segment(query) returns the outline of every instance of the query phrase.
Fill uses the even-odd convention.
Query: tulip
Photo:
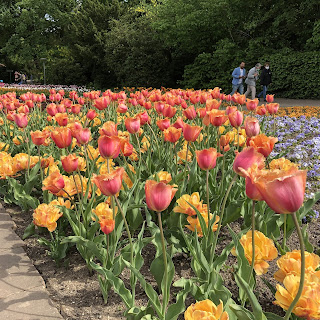
[[[30,132],[31,138],[33,143],[38,146],[44,144],[47,137],[48,137],[48,133],[45,131],[40,131],[38,130],[34,132],[32,131]]]
[[[266,105],[267,111],[270,112],[268,113],[272,115],[276,114],[279,108],[279,104],[277,103],[270,103]]]
[[[174,143],[175,143],[180,139],[182,130],[181,128],[178,129],[174,127],[168,127],[170,128],[166,129],[163,131],[164,135],[164,140],[167,141]]]
[[[74,114],[79,114],[81,110],[81,107],[83,107],[79,104],[74,104],[76,105],[72,105],[71,108],[71,112]]]
[[[128,118],[125,120],[125,124],[126,128],[129,133],[134,134],[138,133],[140,129],[140,118],[138,117],[134,118]]]
[[[197,111],[198,114],[201,119],[203,119],[207,113],[207,112],[206,108],[198,108]]]
[[[171,106],[171,105],[166,104],[163,109],[162,113],[164,117],[170,118],[174,117],[175,113],[176,115],[177,110],[176,108]]]
[[[226,110],[226,114],[228,115],[233,112],[238,110],[236,106],[227,106]]]
[[[121,148],[120,138],[119,138],[115,136],[110,137],[108,136],[101,136],[98,140],[98,146],[100,154],[103,158],[109,158],[107,159],[113,158],[113,159],[117,158],[120,152]]]
[[[260,105],[262,106],[258,106],[256,110],[256,114],[261,115],[261,116],[265,115],[267,111],[264,105]]]
[[[209,111],[205,117],[204,116],[203,122],[205,125],[209,125],[209,123],[210,123],[215,126],[218,127],[222,125],[228,120],[228,116],[226,114],[224,110],[218,110],[212,109],[214,110]]]
[[[125,103],[119,103],[117,109],[115,110],[119,113],[126,113],[128,109],[128,108]]]
[[[94,173],[92,180],[104,195],[109,196],[113,196],[117,194],[120,190],[122,185],[122,181],[124,172],[124,168],[121,167],[109,173],[101,175],[95,175]]]
[[[65,148],[69,146],[71,144],[72,140],[72,136],[71,131],[69,128],[65,127],[57,127],[59,128],[55,128],[51,133],[51,137],[55,144],[60,148]]]
[[[210,99],[206,101],[206,109],[207,111],[211,111],[213,109],[219,109],[221,105],[222,102],[215,99]]]
[[[90,120],[93,120],[97,115],[96,111],[92,109],[90,109],[87,113],[86,117]]]
[[[254,269],[257,275],[261,275],[266,273],[268,271],[269,265],[267,262],[273,260],[278,257],[278,252],[275,246],[273,241],[265,236],[262,232],[258,231],[254,231],[254,238],[256,239],[255,244],[255,255],[253,258],[252,243],[252,232],[250,229],[246,234],[241,237],[240,242],[244,250],[245,257],[251,265],[254,259]],[[235,248],[230,252],[234,255],[236,255]]]
[[[186,123],[184,124],[183,133],[184,137],[186,141],[190,142],[194,142],[198,137],[202,129],[201,127],[197,126],[192,126]]]
[[[200,202],[200,196],[198,192],[194,192],[194,193],[190,195],[186,194],[182,195],[176,202],[177,202],[177,206],[173,209],[174,212],[186,214],[189,216],[193,216],[197,215],[195,208],[200,212],[206,212],[207,210],[207,205],[204,205],[202,199]]]
[[[59,171],[54,171],[45,179],[43,181],[43,185],[42,190],[47,190],[54,194],[56,194],[64,188],[65,184],[64,178],[63,177],[60,173]]]
[[[228,117],[231,125],[236,128],[240,127],[243,121],[243,113],[239,111],[235,111],[231,113],[229,113]]]
[[[191,107],[190,105],[187,109],[183,110],[183,113],[186,118],[190,120],[196,119],[197,115],[196,111],[193,105]]]
[[[66,113],[58,113],[55,115],[55,119],[59,126],[67,126],[68,122],[68,114]]]
[[[75,154],[71,154],[67,156],[62,156],[61,158],[62,166],[65,171],[69,173],[76,171],[78,167],[78,162],[79,162],[78,158]]]
[[[99,130],[100,135],[113,136],[118,136],[118,132],[117,128],[118,124],[116,124],[112,121],[108,121],[103,124],[103,126]]]
[[[104,220],[99,220],[100,227],[102,232],[107,235],[111,233],[114,230],[115,226],[115,221],[112,219],[102,219]]]
[[[81,145],[88,144],[89,140],[90,140],[91,132],[89,128],[82,128],[74,131],[74,136],[79,144]]]
[[[183,132],[184,127],[184,123],[181,117],[178,117],[176,121],[172,126],[178,129],[181,128]]]
[[[236,99],[236,103],[240,104],[241,105],[245,104],[246,100],[246,96],[244,94],[242,95],[237,95]]]
[[[274,101],[274,95],[272,95],[268,94],[267,96],[266,94],[266,101],[269,103],[273,103]]]
[[[199,319],[208,320],[229,320],[229,316],[227,312],[225,311],[224,310],[223,303],[220,299],[220,303],[217,307],[211,300],[206,300],[200,301],[194,304],[190,305],[187,309],[184,314],[184,319],[187,320],[201,320]]]
[[[218,154],[216,149],[214,148],[209,148],[211,149],[197,150],[196,152],[197,162],[199,166],[202,170],[209,170],[213,169],[216,165],[216,161],[219,154]]]
[[[148,208],[152,210],[157,212],[161,212],[165,210],[170,204],[177,190],[176,188],[163,182],[159,182],[159,183],[153,180],[147,180],[145,185],[145,189],[146,201]]]
[[[256,136],[259,134],[260,130],[259,120],[258,119],[254,117],[249,117],[248,115],[245,120],[244,125],[246,133],[247,136],[250,137]]]
[[[157,125],[161,131],[165,131],[164,130],[169,128],[170,126],[170,119],[166,118],[167,119],[161,119],[156,122],[157,124]]]
[[[132,155],[133,151],[133,145],[126,139],[122,139],[121,142],[121,151],[123,155],[124,156],[128,157]]]
[[[99,110],[103,110],[107,108],[109,105],[111,101],[110,97],[106,96],[98,98],[94,101],[94,106]]]
[[[252,100],[248,99],[247,100],[246,104],[247,110],[252,111],[256,109],[259,103],[259,99],[257,98]]]
[[[20,114],[15,114],[14,116],[14,120],[16,124],[19,128],[25,128],[28,124],[28,122],[27,115],[22,113]]]
[[[146,111],[141,113],[140,113],[136,116],[139,117],[140,121],[140,124],[143,125],[150,122],[150,118],[147,112]]]
[[[247,175],[243,172],[246,171],[254,165],[256,165],[258,169],[260,169],[264,168],[265,163],[265,159],[263,155],[255,150],[253,147],[248,147],[243,149],[240,153],[238,153],[234,161],[233,166],[233,170],[239,175],[243,177]]]
[[[38,226],[47,228],[50,232],[52,232],[56,229],[57,225],[56,221],[63,215],[58,208],[53,205],[44,204],[40,204],[34,211],[33,216],[33,223]]]
[[[59,104],[57,107],[57,112],[60,113],[65,113],[66,112],[66,108],[63,104]]]
[[[263,134],[258,134],[260,135],[255,136],[250,139],[250,146],[257,150],[258,152],[262,154],[266,157],[268,157],[272,151],[274,147],[274,145],[278,140],[277,138],[273,137],[267,137],[267,136]]]
[[[226,152],[230,150],[230,145],[229,147],[230,140],[230,136],[228,135],[222,135],[220,138],[219,142],[220,144],[220,150],[222,150],[222,152]]]
[[[301,207],[303,203],[305,191],[307,171],[305,170],[299,170],[293,167],[288,170],[265,170],[253,180],[256,187],[257,187],[263,198],[270,208],[277,213],[287,214],[296,212]]]

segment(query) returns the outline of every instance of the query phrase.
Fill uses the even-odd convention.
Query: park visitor
[[[270,63],[269,62],[265,62],[264,67],[262,67],[262,69],[260,77],[260,83],[262,86],[262,90],[258,95],[257,97],[260,98],[263,94],[264,101],[266,101],[266,95],[268,87],[271,83],[272,82],[271,77]]]
[[[256,81],[258,80],[259,74],[259,70],[261,69],[261,65],[262,64],[258,63],[254,67],[249,70],[248,75],[245,81],[245,82],[247,85],[247,90],[245,93],[246,98],[250,93],[251,91],[252,99],[255,99],[256,91]]]
[[[240,94],[243,94],[244,90],[243,79],[245,79],[246,75],[246,71],[244,67],[245,67],[245,62],[242,61],[239,67],[235,68],[232,74],[233,79],[232,82],[232,92],[229,94],[232,95],[237,91],[239,91]]]

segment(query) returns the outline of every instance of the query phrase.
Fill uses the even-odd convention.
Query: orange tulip
[[[175,143],[180,139],[182,130],[181,128],[179,129],[178,129],[174,127],[169,127],[169,128],[164,130],[164,140],[167,141],[174,143]]]
[[[272,95],[268,94],[267,96],[266,94],[266,99],[268,103],[273,103],[274,101],[274,95]]]
[[[63,177],[60,173],[59,171],[54,171],[45,179],[43,181],[43,185],[42,190],[47,190],[54,194],[56,194],[64,188],[65,184]]]
[[[119,138],[115,136],[104,136],[106,135],[102,136],[98,139],[98,146],[100,154],[103,158],[109,158],[107,159],[113,158],[113,159],[117,158],[120,152],[121,148],[121,143],[120,138]]]
[[[216,99],[210,99],[206,101],[206,110],[209,111],[210,111],[214,109],[219,109],[221,104],[221,101],[219,101]]]
[[[79,161],[78,157],[74,154],[71,154],[67,156],[62,156],[61,158],[62,166],[65,171],[69,173],[76,171],[78,167],[78,163]]]
[[[261,115],[261,116],[265,115],[267,111],[264,105],[261,105],[257,107],[256,110],[256,114]]]
[[[176,121],[173,125],[173,127],[177,128],[177,129],[181,128],[183,131],[184,125],[184,123],[181,117],[178,117]]]
[[[190,195],[186,194],[182,195],[177,201],[177,206],[172,210],[175,212],[187,214],[188,216],[192,216],[197,215],[196,210],[192,207],[194,207],[200,212],[207,212],[207,205],[203,204],[203,203],[202,199],[200,202],[200,196],[198,192],[194,192],[194,193]]]
[[[299,170],[293,167],[288,170],[265,170],[254,179],[254,183],[263,197],[263,200],[267,203],[269,207],[277,213],[287,214],[296,212],[300,208],[303,203],[305,191],[307,171],[305,170]]]
[[[246,175],[244,171],[248,171],[253,165],[256,165],[258,169],[260,169],[264,168],[265,164],[265,160],[264,156],[260,153],[259,153],[252,147],[248,147],[243,149],[240,153],[238,153],[234,161],[233,166],[233,170],[238,174],[243,177],[247,176]]]
[[[68,114],[66,113],[57,113],[54,117],[59,126],[67,126],[68,122]]]
[[[228,120],[228,116],[226,114],[224,110],[218,110],[214,109],[212,110],[207,112],[207,115],[204,117],[203,122],[205,125],[209,125],[209,123],[210,123],[215,126],[217,126],[217,127],[222,125]]]
[[[38,226],[47,228],[50,232],[52,232],[56,229],[57,225],[56,221],[63,215],[58,208],[52,205],[45,204],[41,204],[34,210],[33,217],[33,223]]]
[[[246,104],[247,110],[252,111],[256,109],[259,103],[259,99],[257,98],[252,100],[248,99],[247,100]]]
[[[97,98],[94,103],[94,105],[98,110],[102,110],[106,109],[109,105],[111,101],[110,97],[109,96],[105,96],[103,97]]]
[[[206,300],[200,301],[194,304],[190,305],[187,309],[184,314],[184,319],[187,320],[229,320],[228,312],[224,311],[223,303],[220,299],[220,303],[217,307],[211,300]]]
[[[272,115],[276,113],[277,113],[277,112],[279,108],[279,104],[277,103],[270,103],[266,105],[267,111],[268,109],[269,114],[273,114]]]
[[[146,201],[148,208],[154,211],[159,212],[164,211],[170,204],[177,190],[176,188],[163,182],[159,182],[159,183],[153,180],[147,180],[145,185],[145,189]]]
[[[103,124],[103,126],[99,129],[99,133],[100,135],[113,136],[118,136],[117,124],[112,121],[108,121]]]
[[[246,97],[243,93],[243,95],[237,95],[236,102],[241,105],[243,105],[246,101]]]
[[[114,230],[115,226],[115,221],[112,219],[102,219],[104,220],[99,220],[99,222],[101,230],[103,233],[108,235],[109,234]]]
[[[30,133],[32,141],[35,145],[39,146],[44,144],[48,136],[48,132],[44,131],[40,131],[38,130],[36,131],[31,131]]]
[[[121,139],[121,151],[124,156],[128,157],[132,155],[133,151],[133,145],[126,139]]]
[[[251,147],[252,147],[260,153],[266,157],[268,157],[271,152],[272,152],[274,145],[278,140],[277,138],[273,137],[268,137],[264,134],[260,134],[251,138],[249,143]]]
[[[51,133],[51,137],[55,144],[60,148],[65,148],[69,146],[71,144],[72,140],[72,136],[71,131],[69,128],[65,127],[57,127],[59,128],[55,128]]]
[[[177,110],[176,108],[171,106],[172,105],[166,104],[163,109],[162,113],[164,117],[170,118],[174,117],[175,113],[176,115]]]
[[[94,173],[92,180],[104,195],[109,196],[115,195],[120,191],[122,184],[122,180],[124,172],[124,168],[121,167],[117,169],[108,174],[108,173],[101,175],[95,175]]]
[[[184,137],[186,141],[193,142],[197,139],[202,129],[201,127],[197,126],[192,126],[188,124],[185,123],[184,125],[183,132]]]
[[[226,114],[228,115],[233,112],[238,110],[236,106],[227,106],[226,110]]]
[[[75,130],[73,134],[79,144],[82,145],[88,144],[89,140],[90,140],[91,132],[89,128],[80,128],[82,129]]]
[[[196,152],[197,162],[199,166],[202,170],[209,170],[213,169],[216,165],[216,161],[218,156],[220,156],[215,148],[208,148],[210,149],[198,150]]]
[[[96,117],[97,114],[95,110],[91,109],[89,111],[88,109],[87,116],[86,114],[87,119],[92,120]]]

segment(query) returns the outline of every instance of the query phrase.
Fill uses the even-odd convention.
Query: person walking
[[[245,81],[245,82],[247,85],[247,90],[245,93],[246,98],[251,92],[252,98],[253,99],[255,99],[256,91],[256,81],[258,80],[259,74],[259,70],[261,69],[261,65],[262,64],[258,63],[254,67],[249,70],[248,75]]]
[[[245,67],[245,62],[242,61],[239,67],[235,68],[232,74],[233,79],[232,82],[232,92],[229,94],[232,95],[237,91],[239,91],[240,94],[243,94],[244,90],[243,79],[245,79],[246,75],[246,71],[244,67]]]
[[[271,77],[270,63],[269,62],[265,62],[264,66],[262,69],[260,77],[260,83],[262,86],[262,90],[257,96],[259,99],[263,94],[264,101],[266,101],[266,95],[268,87],[272,82]]]

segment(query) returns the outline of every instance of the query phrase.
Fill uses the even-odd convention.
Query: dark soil
[[[36,238],[29,238],[25,240],[25,251],[45,281],[51,300],[66,320],[90,320],[103,319],[107,320],[120,319],[126,319],[123,315],[124,307],[119,297],[111,290],[107,305],[104,304],[96,274],[90,275],[84,261],[74,248],[68,253],[69,265],[58,267],[55,263],[48,255],[45,248],[38,243]],[[283,316],[283,312],[280,307],[273,305],[274,296],[263,282],[261,278],[257,277],[256,293],[264,311],[273,312]],[[7,209],[16,225],[16,232],[21,238],[26,227],[32,220],[32,213],[21,213],[19,209],[11,207]],[[238,294],[236,283],[233,278],[232,267],[236,262],[236,258],[230,255],[225,267],[220,271],[226,286],[232,293],[235,300]],[[182,277],[188,278],[193,275],[190,266],[190,258],[186,255],[180,254],[174,258],[174,262],[176,270],[175,281]],[[149,270],[150,265],[154,257],[155,251],[152,245],[148,245],[143,251],[143,255],[145,263],[141,270],[147,281],[151,282],[154,288],[157,290],[157,286]],[[319,250],[320,244],[320,236],[319,221],[312,221],[308,226],[308,231],[311,243],[315,246],[315,250]],[[137,285],[136,303],[140,306],[146,306],[148,301],[147,297],[141,288]],[[221,240],[217,249],[221,251],[224,246],[230,242],[230,236],[226,228],[221,231]],[[276,262],[272,261],[268,273],[263,276],[275,286],[276,282],[273,278],[273,274],[277,269]],[[293,250],[299,248],[298,238],[294,232],[288,242],[288,246]],[[122,279],[125,283],[129,281],[129,272],[125,269],[122,275]],[[232,227],[236,232],[240,231],[240,223],[233,223]],[[193,298],[189,297],[186,302],[187,307],[194,302]],[[173,292],[172,299],[176,294],[179,288],[173,288]],[[320,205],[318,203],[315,209],[319,210]],[[183,319],[182,315],[179,319]]]

